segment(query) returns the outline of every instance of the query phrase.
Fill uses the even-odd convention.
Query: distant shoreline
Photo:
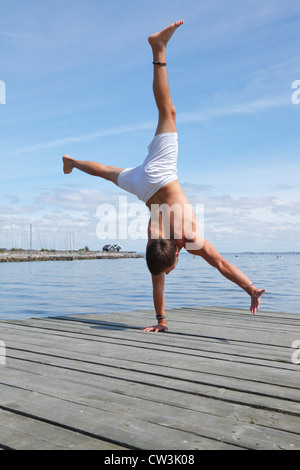
[[[50,250],[23,250],[0,250],[0,262],[18,262],[41,261],[67,261],[80,260],[103,259],[113,259],[136,258],[144,258],[145,254],[138,253],[134,251],[121,251],[117,252],[95,251],[86,251],[80,250],[76,251]],[[300,255],[300,252],[293,251],[283,252],[277,252],[223,252],[223,255],[233,255],[237,257],[264,255],[271,255],[279,257],[286,255]]]
[[[44,261],[66,261],[81,260],[104,259],[113,259],[136,258],[143,258],[143,255],[136,252],[128,251],[113,252],[95,251],[90,251],[86,252],[80,251],[32,251],[20,251],[8,250],[6,251],[0,252],[0,262],[21,262]]]

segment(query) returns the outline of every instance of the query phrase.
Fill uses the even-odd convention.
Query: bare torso
[[[183,248],[188,249],[193,242],[195,248],[200,249],[203,243],[203,239],[200,233],[200,229],[191,205],[188,199],[184,193],[178,180],[169,183],[159,190],[148,200],[146,204],[151,213],[148,230],[148,234],[149,242],[154,239],[161,238],[169,238],[174,240],[177,245],[179,251]]]

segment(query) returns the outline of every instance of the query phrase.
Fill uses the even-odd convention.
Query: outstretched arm
[[[148,332],[152,331],[156,332],[160,332],[160,331],[164,332],[168,331],[167,325],[166,318],[160,318],[165,316],[165,307],[164,288],[165,274],[161,274],[154,277],[152,274],[153,293],[153,297],[154,305],[156,313],[156,316],[158,320],[158,324],[150,327],[144,328],[143,331]]]
[[[187,250],[192,254],[200,256],[204,259],[211,265],[219,270],[222,275],[231,281],[235,283],[245,290],[251,298],[251,303],[250,310],[254,315],[259,308],[261,297],[265,290],[261,290],[254,286],[249,278],[240,270],[235,266],[225,259],[216,249],[211,243],[206,240],[205,239],[202,248],[198,250]]]

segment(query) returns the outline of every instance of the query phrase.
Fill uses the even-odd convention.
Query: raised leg
[[[154,64],[154,69],[153,90],[155,99],[159,113],[158,126],[157,125],[156,135],[161,133],[170,132],[176,132],[176,110],[171,98],[169,86],[166,66],[162,65]],[[150,36],[148,40],[152,48],[154,62],[165,63],[166,57],[166,47],[168,42],[174,33],[176,29],[184,23],[182,19],[172,24],[163,30]]]
[[[176,132],[176,113],[175,108],[171,99],[169,87],[166,67],[161,65],[154,65],[154,69],[153,90],[159,114],[158,124],[156,134],[168,132]],[[95,162],[87,161],[82,161],[72,158],[68,155],[63,155],[63,170],[65,174],[69,174],[76,168],[88,174],[104,178],[113,182],[117,185],[118,177],[121,172],[125,169]],[[183,20],[174,23],[163,30],[150,36],[148,40],[152,48],[154,62],[165,63],[166,51],[166,47],[175,30],[184,23]]]
[[[122,168],[106,165],[100,163],[89,161],[82,161],[72,158],[68,155],[63,155],[63,170],[66,175],[72,172],[74,168],[76,168],[88,174],[106,179],[113,182],[117,185],[118,177],[121,172],[125,168]]]

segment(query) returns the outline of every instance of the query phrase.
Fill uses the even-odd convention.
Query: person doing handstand
[[[135,195],[146,204],[150,211],[150,217],[148,231],[148,241],[146,249],[146,259],[148,268],[152,276],[153,298],[156,314],[157,324],[143,329],[143,331],[164,332],[168,330],[165,313],[165,305],[164,288],[165,278],[177,265],[179,253],[183,247],[193,255],[200,256],[212,266],[218,269],[222,275],[239,286],[247,292],[251,298],[250,310],[254,315],[259,308],[261,297],[265,291],[256,287],[244,273],[224,258],[210,242],[202,237],[199,226],[191,206],[177,178],[177,158],[178,148],[176,122],[176,111],[170,95],[166,65],[166,47],[175,30],[183,24],[182,20],[174,23],[161,31],[150,36],[148,41],[152,49],[154,70],[153,89],[155,99],[159,114],[157,127],[155,136],[148,148],[148,155],[142,165],[134,168],[121,168],[88,161],[83,161],[72,158],[68,155],[63,156],[63,169],[65,174],[69,174],[75,168],[92,175],[104,178],[111,181],[121,188]],[[168,208],[168,217],[164,217],[161,207]]]

